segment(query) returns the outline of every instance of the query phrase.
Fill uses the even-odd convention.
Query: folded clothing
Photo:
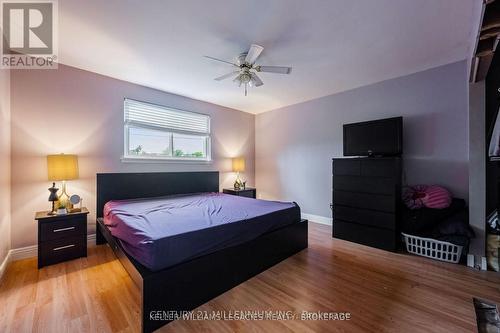
[[[437,224],[430,232],[431,238],[435,238],[439,239],[439,237],[444,236],[458,236],[465,237],[469,239],[475,237],[475,234],[469,224],[468,210],[463,209],[455,214],[447,218],[443,221]]]
[[[466,204],[465,200],[456,198],[453,199],[449,207],[441,209],[423,208],[411,210],[406,205],[402,205],[402,231],[406,233],[418,236],[422,236],[434,228],[437,224],[458,213],[465,210]]]
[[[440,236],[432,238],[434,239],[451,243],[455,245],[462,246],[467,250],[470,243],[470,238],[466,237],[467,236],[455,235],[442,235]],[[466,251],[462,252],[465,254]]]

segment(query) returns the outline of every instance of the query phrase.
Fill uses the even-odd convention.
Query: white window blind
[[[124,159],[136,159],[173,160],[210,161],[211,150],[210,123],[210,116],[193,112],[184,111],[149,103],[128,99],[124,99]]]
[[[126,123],[156,127],[159,127],[175,131],[210,134],[210,118],[209,116],[192,112],[178,110],[162,106],[129,99],[125,99],[125,121]]]

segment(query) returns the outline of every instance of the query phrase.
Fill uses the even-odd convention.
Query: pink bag
[[[452,201],[452,197],[450,192],[443,187],[436,185],[415,185],[417,186],[408,187],[404,192],[403,196],[403,200],[409,209],[418,209],[424,207],[435,209],[441,209],[449,207]]]
[[[449,207],[452,201],[452,196],[450,192],[445,188],[437,185],[433,185],[428,187],[425,191],[427,195],[424,199],[424,205],[429,208],[439,209],[443,209]]]

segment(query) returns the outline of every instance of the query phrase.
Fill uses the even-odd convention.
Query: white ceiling
[[[473,30],[479,19],[477,8],[480,0],[273,0],[171,0],[167,1],[153,0],[60,0],[59,5],[59,58],[61,63],[112,77],[252,113],[258,113],[465,59],[471,54]],[[207,55],[229,60],[246,51],[252,42],[265,47],[258,64],[293,66],[291,75],[260,73],[264,86],[250,89],[248,97],[231,79],[219,83],[212,79],[233,70],[230,66],[201,57]]]

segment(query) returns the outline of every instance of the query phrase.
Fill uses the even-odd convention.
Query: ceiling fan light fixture
[[[237,67],[237,70],[214,79],[218,82],[236,75],[236,77],[231,81],[238,83],[240,88],[243,83],[245,90],[245,97],[247,94],[247,87],[258,87],[264,84],[260,77],[256,74],[262,72],[281,74],[290,74],[292,69],[291,67],[277,66],[262,66],[255,63],[264,49],[262,46],[256,44],[252,44],[248,52],[240,54],[236,59],[235,63],[231,62],[208,56],[204,56],[209,59],[229,64]]]
[[[240,75],[240,81],[245,84],[249,84],[247,83],[251,82],[251,74],[249,73],[244,73]]]

